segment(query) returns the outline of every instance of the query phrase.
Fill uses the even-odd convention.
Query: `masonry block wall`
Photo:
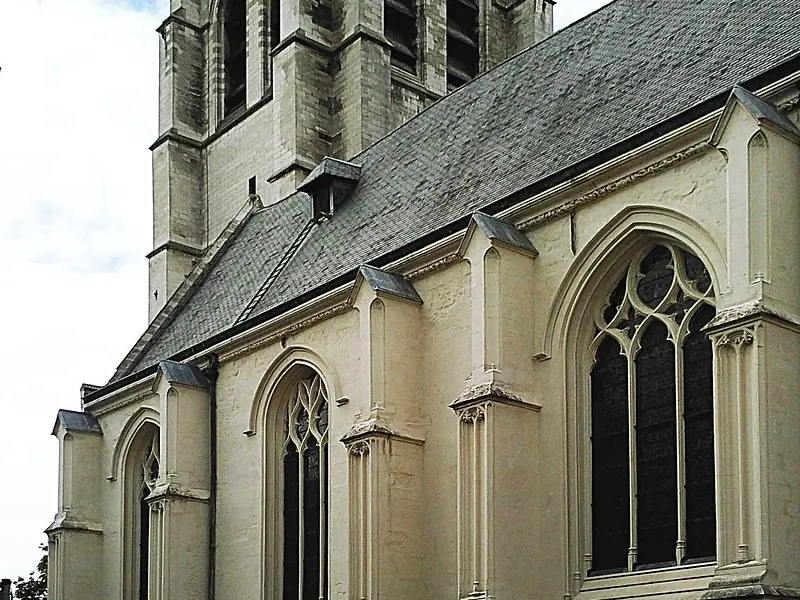
[[[172,0],[171,13],[161,26],[159,137],[153,146],[154,204],[153,250],[150,255],[149,315],[152,321],[219,234],[248,200],[251,178],[255,178],[255,191],[266,205],[291,195],[326,154],[349,160],[446,94],[447,13],[446,0],[422,0],[413,4],[417,17],[417,73],[410,74],[391,64],[392,43],[385,36],[384,0],[277,0],[278,6],[266,0]],[[527,0],[507,5],[480,0],[480,70],[486,70],[552,32],[551,0]],[[246,99],[244,106],[225,114],[225,30],[222,21],[226,2],[246,2]]]

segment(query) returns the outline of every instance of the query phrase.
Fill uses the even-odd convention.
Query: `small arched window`
[[[327,598],[327,532],[328,512],[327,507],[328,485],[328,405],[327,392],[319,374],[310,373],[298,381],[291,391],[284,416],[283,471],[283,600],[321,600]]]
[[[591,572],[610,572],[714,559],[716,546],[713,432],[713,382],[711,344],[703,328],[715,317],[715,301],[709,273],[698,257],[683,249],[666,243],[653,248],[631,264],[595,315],[597,333],[592,343],[594,363],[590,375],[591,411],[591,461],[592,533]]]
[[[227,0],[222,8],[223,40],[224,107],[224,116],[229,116],[245,106],[246,102],[247,62],[246,58],[247,22],[247,4],[245,0]]]
[[[158,432],[146,444],[140,460],[139,507],[139,596],[140,600],[148,600],[150,545],[150,508],[147,499],[154,489],[159,476],[159,443]]]
[[[140,600],[146,600],[150,597],[149,590],[151,547],[151,522],[152,508],[148,500],[156,486],[159,476],[160,467],[159,448],[159,428],[151,422],[145,422],[138,430],[132,440],[125,461],[125,494],[124,498],[125,528],[125,597]]]

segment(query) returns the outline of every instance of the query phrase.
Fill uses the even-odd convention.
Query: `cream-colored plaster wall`
[[[424,478],[422,514],[424,546],[420,548],[422,559],[428,598],[453,598],[456,594],[457,543],[456,528],[457,453],[453,443],[457,430],[457,418],[448,404],[457,398],[464,388],[464,382],[471,372],[470,281],[469,263],[461,261],[444,270],[413,282],[424,302],[421,308],[422,342],[421,398],[426,435],[424,450]]]

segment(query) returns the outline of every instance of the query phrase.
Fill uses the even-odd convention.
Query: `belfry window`
[[[643,258],[632,263],[595,316],[597,333],[592,344],[594,361],[590,375],[591,411],[591,573],[612,572],[714,559],[716,542],[715,518],[712,344],[702,329],[715,317],[715,301],[709,273],[698,257],[680,248],[666,244],[653,247]]]
[[[385,35],[392,45],[391,54],[391,64],[409,73],[416,74],[418,57],[418,22],[417,5],[415,0],[384,0],[384,31]]]
[[[139,465],[138,516],[139,525],[138,530],[138,571],[139,575],[138,590],[138,600],[148,600],[149,596],[150,529],[150,507],[146,499],[154,490],[159,474],[159,457],[158,432],[146,446]]]
[[[269,48],[270,52],[276,49],[280,41],[280,0],[270,0],[269,27]]]
[[[246,36],[247,32],[246,17],[246,0],[228,0],[225,4],[223,10],[223,36],[224,54],[223,61],[224,83],[224,116],[228,116],[246,105]]]
[[[476,0],[447,0],[447,18],[446,56],[447,84],[448,90],[453,90],[469,81],[477,75],[479,66],[479,7]]]
[[[327,512],[328,479],[327,475],[328,455],[328,410],[327,393],[320,377],[315,374],[298,382],[288,402],[284,421],[283,472],[283,600],[321,600],[328,598],[327,581]]]

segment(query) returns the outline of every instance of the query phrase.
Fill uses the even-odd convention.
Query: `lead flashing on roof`
[[[362,284],[366,282],[377,294],[385,295],[416,304],[422,304],[422,300],[412,283],[398,274],[390,272],[367,265],[362,265],[359,270],[349,297],[349,303],[354,303]]]
[[[310,195],[312,199],[312,218],[316,221],[331,216],[335,208],[340,205],[357,184],[361,175],[361,166],[331,157],[325,157],[313,170],[299,187],[298,191],[304,192]]]
[[[57,417],[52,431],[52,435],[57,436],[58,428],[62,427],[67,431],[74,431],[102,435],[102,429],[96,418],[90,413],[60,409],[57,414]]]
[[[184,364],[169,360],[166,360],[159,363],[156,379],[153,385],[154,388],[158,386],[160,378],[163,377],[171,385],[181,385],[208,390],[210,386],[208,379],[203,374],[197,366]]]
[[[476,210],[472,217],[459,247],[458,254],[464,255],[475,231],[479,229],[488,240],[502,244],[511,249],[533,257],[538,256],[538,251],[527,236],[512,224]]]
[[[758,122],[760,126],[768,128],[785,137],[800,144],[800,129],[772,103],[764,99],[742,87],[737,85],[733,89],[721,115],[711,135],[709,142],[714,146],[718,145],[729,122],[735,107],[740,106],[754,119]]]

